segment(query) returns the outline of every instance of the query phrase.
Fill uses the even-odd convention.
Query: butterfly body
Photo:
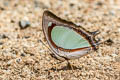
[[[43,14],[43,18],[42,23],[43,31],[46,39],[50,47],[53,54],[50,54],[54,57],[58,59],[64,61],[62,60],[67,60],[79,58],[87,54],[88,54],[89,51],[93,49],[94,50],[96,50],[96,45],[97,41],[95,40],[94,35],[90,33],[91,32],[85,30],[84,28],[76,26],[74,23],[67,21],[64,20],[58,17],[49,11],[45,11]]]

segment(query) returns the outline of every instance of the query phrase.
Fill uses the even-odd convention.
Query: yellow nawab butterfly
[[[98,41],[94,39],[96,38],[95,37],[98,33],[98,31],[92,32],[90,32],[84,29],[83,27],[75,25],[74,23],[64,20],[58,17],[51,12],[47,10],[45,11],[44,11],[42,19],[42,28],[46,39],[49,45],[52,52],[52,56],[53,56],[57,59],[61,60],[61,61],[73,59],[79,58],[87,54],[91,50],[96,50],[96,46],[98,45]]]

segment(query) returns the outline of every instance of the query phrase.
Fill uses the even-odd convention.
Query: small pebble
[[[113,10],[112,10],[108,13],[113,16],[117,13]]]
[[[24,36],[25,40],[26,39],[30,38],[30,36]]]
[[[30,22],[28,21],[23,20],[19,21],[19,23],[20,29],[24,29],[30,26]]]
[[[41,2],[40,2],[36,0],[34,2],[35,8],[37,8],[48,9],[48,7]]]
[[[1,45],[4,43],[0,42],[0,46]]]
[[[22,61],[21,58],[17,58],[16,61],[18,63],[20,63]]]
[[[70,7],[73,7],[75,5],[72,3],[70,3]]]
[[[106,42],[107,45],[112,45],[114,42],[110,39],[109,38]]]
[[[20,54],[22,55],[20,56],[25,57],[25,54],[23,53]]]
[[[4,39],[9,37],[4,34],[0,34],[0,39]]]
[[[1,11],[6,10],[2,7],[0,7],[0,10],[3,10]]]
[[[104,4],[101,2],[97,2],[97,5],[102,6]]]
[[[120,62],[120,57],[117,57],[115,58],[116,62]]]
[[[14,23],[16,21],[12,20],[11,19],[11,23]]]
[[[10,3],[10,1],[6,1],[8,0],[4,1],[3,5],[4,3],[4,6],[8,6]]]

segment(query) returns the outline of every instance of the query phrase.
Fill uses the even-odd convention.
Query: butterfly
[[[98,31],[92,32],[87,31],[87,30],[80,26],[78,26],[72,22],[64,20],[65,19],[62,19],[51,12],[47,10],[45,11],[44,11],[42,19],[42,26],[43,32],[44,34],[51,51],[52,51],[51,57],[52,56],[57,59],[61,61],[67,60],[80,58],[81,57],[89,53],[89,51],[93,50],[97,50],[96,46],[98,45],[98,41],[95,38],[95,36],[99,33]]]

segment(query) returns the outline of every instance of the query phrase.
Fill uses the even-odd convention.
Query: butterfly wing
[[[60,60],[71,59],[75,59],[83,56],[84,55],[88,54],[87,52],[92,49],[91,47],[91,43],[90,45],[89,41],[85,40],[87,39],[83,37],[84,35],[81,35],[76,32],[80,32],[78,31],[74,31],[74,28],[73,27],[77,26],[71,22],[66,21],[61,19],[50,12],[49,11],[45,11],[43,15],[43,19],[42,24],[44,34],[48,43],[51,48],[54,55]],[[86,32],[85,35],[87,34],[90,34]],[[82,30],[84,34],[84,32],[86,31]]]

